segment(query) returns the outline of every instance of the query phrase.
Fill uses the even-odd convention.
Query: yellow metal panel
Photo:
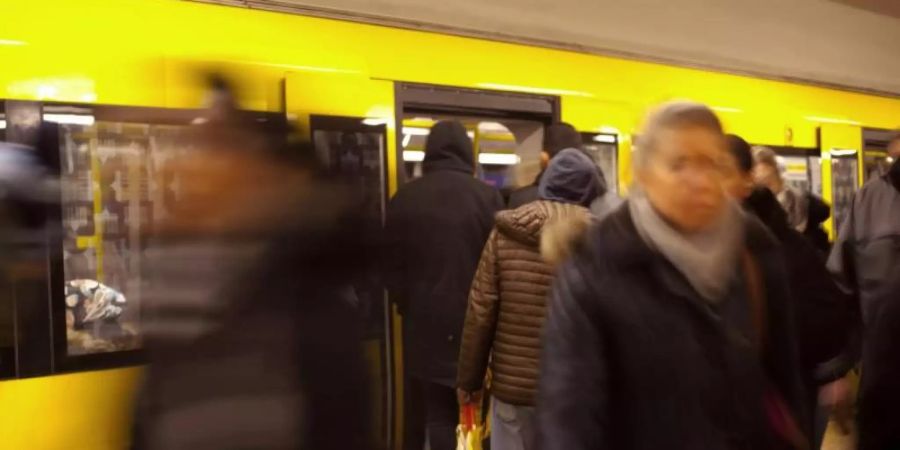
[[[140,369],[132,368],[1,382],[0,388],[0,450],[120,450],[127,447],[130,431],[129,426],[133,412],[134,387],[140,377]]]

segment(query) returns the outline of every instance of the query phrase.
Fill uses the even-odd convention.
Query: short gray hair
[[[698,102],[680,100],[663,103],[650,112],[645,121],[641,131],[635,156],[635,168],[646,167],[658,143],[659,136],[662,131],[667,129],[687,127],[700,127],[724,136],[723,128],[720,121],[714,112],[707,106]]]
[[[770,148],[763,146],[754,146],[753,149],[754,164],[759,165],[757,164],[767,165],[776,171],[779,177],[782,177],[784,172],[786,171],[786,167],[782,159],[778,156],[776,152]]]

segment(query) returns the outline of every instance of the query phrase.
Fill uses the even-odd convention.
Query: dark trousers
[[[426,436],[430,446],[430,450],[455,450],[456,444],[455,429],[459,419],[458,407],[455,392],[453,388],[419,379],[408,377],[406,381],[404,392],[404,450],[424,450]]]

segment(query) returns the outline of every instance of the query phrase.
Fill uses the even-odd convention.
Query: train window
[[[540,171],[540,157],[543,126],[541,122],[517,119],[432,115],[414,115],[403,118],[401,146],[407,180],[422,176],[422,164],[425,154],[425,144],[431,127],[439,120],[456,120],[464,125],[472,142],[477,163],[477,173],[479,178],[505,192],[510,191],[533,182]]]
[[[68,356],[134,350],[140,347],[141,265],[147,245],[147,237],[154,221],[165,216],[167,206],[178,196],[178,179],[164,180],[161,164],[178,148],[180,126],[96,121],[92,115],[70,111],[66,114],[45,113],[44,119],[59,123],[62,213],[63,285]]]
[[[365,216],[369,227],[367,231],[375,235],[380,229],[383,222],[386,199],[385,151],[387,142],[386,121],[375,118],[320,116],[313,115],[310,120],[311,138],[318,156],[332,174],[349,182],[361,195],[361,208],[366,212]],[[385,316],[389,311],[383,288],[373,273],[356,281],[353,287],[352,297],[366,319],[368,337],[379,338],[383,336],[384,330]]]
[[[607,183],[607,187],[610,192],[618,193],[618,138],[616,134],[596,133],[581,133],[583,140],[583,148],[594,161],[601,170]]]
[[[858,167],[858,151],[854,149],[831,149],[833,214],[836,232],[839,233],[849,213],[855,193],[859,186]]]

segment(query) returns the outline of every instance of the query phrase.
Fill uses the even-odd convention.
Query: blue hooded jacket
[[[538,187],[538,195],[540,199],[556,201],[575,204],[587,207],[596,199],[603,189],[603,184],[600,179],[596,165],[587,155],[576,149],[571,148],[563,150],[551,159],[550,163],[541,177]]]

